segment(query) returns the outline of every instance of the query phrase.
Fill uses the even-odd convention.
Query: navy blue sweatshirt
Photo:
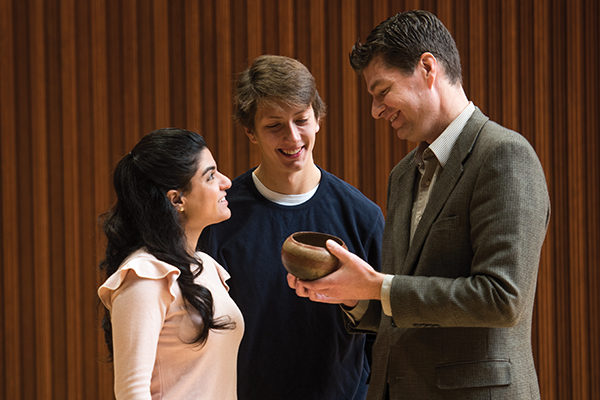
[[[198,248],[213,256],[230,274],[230,294],[241,310],[245,321],[245,332],[240,347],[238,359],[238,396],[240,400],[281,400],[330,400],[363,399],[366,393],[365,379],[370,370],[365,353],[365,337],[361,334],[349,334],[345,329],[341,311],[337,305],[319,304],[298,296],[287,285],[286,272],[281,262],[281,245],[290,234],[299,231],[317,231],[336,235],[344,241],[350,250],[379,270],[380,252],[384,221],[380,208],[354,187],[321,169],[321,181],[315,194],[305,203],[295,206],[282,206],[268,200],[259,193],[253,182],[250,170],[235,179],[226,196],[233,216],[228,220],[206,228],[201,235]]]

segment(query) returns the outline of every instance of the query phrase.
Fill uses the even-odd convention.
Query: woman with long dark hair
[[[228,219],[231,215],[225,195],[231,184],[229,179],[217,171],[216,164],[201,135],[185,130],[171,128],[158,130],[145,135],[132,150],[119,161],[113,176],[117,202],[103,217],[104,230],[108,239],[105,258],[100,265],[108,277],[97,293],[107,309],[104,326],[107,345],[113,358],[115,378],[115,392],[117,399],[236,399],[236,373],[237,353],[244,329],[242,314],[229,296],[226,282],[230,275],[207,254],[195,251],[198,236],[206,226]]]

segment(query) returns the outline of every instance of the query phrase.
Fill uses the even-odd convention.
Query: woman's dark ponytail
[[[100,268],[106,271],[106,278],[115,273],[125,258],[138,249],[143,248],[158,259],[177,267],[181,272],[177,282],[187,305],[201,316],[202,324],[194,341],[200,345],[205,342],[211,329],[231,329],[234,324],[229,319],[219,320],[214,319],[213,298],[208,289],[194,282],[195,277],[201,273],[203,267],[200,261],[187,252],[185,235],[177,213],[166,195],[168,190],[175,189],[185,192],[190,189],[190,180],[196,173],[200,153],[206,146],[204,139],[198,134],[190,131],[173,128],[156,130],[144,136],[131,152],[124,156],[116,166],[113,176],[113,182],[117,198],[115,205],[102,216],[103,226],[107,239],[105,258],[100,264]],[[106,310],[102,326],[104,330],[106,343],[112,356],[112,327],[108,310]],[[193,274],[191,267],[195,263],[199,267]]]

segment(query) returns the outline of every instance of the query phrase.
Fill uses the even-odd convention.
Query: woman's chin
[[[231,212],[229,208],[226,208],[226,211],[224,211],[222,217],[218,222],[221,222],[226,220],[230,218],[231,216]]]

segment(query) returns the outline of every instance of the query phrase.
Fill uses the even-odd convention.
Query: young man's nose
[[[291,141],[299,141],[301,136],[300,135],[298,128],[294,123],[288,123],[286,127],[286,137]]]

